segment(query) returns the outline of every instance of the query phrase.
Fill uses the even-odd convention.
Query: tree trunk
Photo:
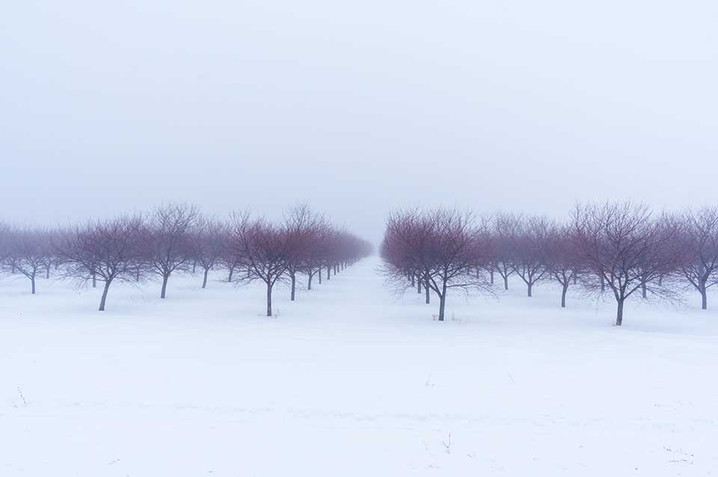
[[[643,283],[642,281],[641,288],[642,298],[647,298],[647,286],[645,280]]]
[[[425,302],[426,304],[430,304],[430,288],[428,285],[428,278],[424,286],[425,294]]]
[[[417,280],[417,293],[420,294],[422,293],[422,280],[423,279],[419,278]]]
[[[489,271],[490,281],[490,285],[493,286],[494,284],[494,271],[492,270]]]
[[[600,280],[600,288],[601,292],[605,292],[605,281],[602,275],[599,276]]]
[[[509,276],[504,276],[503,278],[504,284],[504,288],[505,290],[509,290],[508,277]]]
[[[623,317],[624,301],[626,299],[619,299],[618,302],[617,307],[617,311],[616,326],[621,326],[622,324]]]
[[[331,276],[331,266],[327,266],[327,280],[330,280]]]
[[[99,311],[105,311],[106,300],[111,282],[111,280],[106,280],[103,289],[103,291],[99,307]]]
[[[203,289],[206,288],[208,277],[208,273],[209,269],[207,268],[204,269],[202,287]]]
[[[268,284],[267,283],[267,288],[266,297],[267,301],[266,306],[266,316],[271,317],[273,316],[272,309],[272,285]]]
[[[231,282],[233,278],[234,270],[235,272],[235,268],[236,267],[232,266],[230,267],[229,268],[227,282]]]
[[[411,282],[411,286],[414,287],[416,285],[415,282],[415,275],[413,274],[412,273],[410,278]]]
[[[46,268],[46,279],[49,279],[50,277],[50,268],[51,268],[49,264]]]
[[[96,288],[97,287],[97,283],[96,274],[93,270],[92,275],[92,288]]]
[[[702,303],[701,307],[703,310],[707,310],[707,291],[704,285],[701,290],[699,290],[701,294],[701,303]]]
[[[566,296],[568,288],[568,282],[565,282],[567,283],[563,285],[562,292],[561,303],[561,307],[564,308],[566,307]]]
[[[291,274],[290,272],[291,286],[291,294],[290,301],[295,301],[296,283],[296,273],[292,272]]]
[[[312,274],[310,269],[308,276],[308,281],[307,290],[310,291],[312,290],[312,286],[313,272]]]
[[[192,273],[194,274],[196,271],[196,266],[197,262],[198,261],[194,260],[192,266]]]
[[[438,320],[440,321],[444,321],[445,315],[445,309],[447,290],[447,285],[445,280],[444,279],[442,286],[442,293],[440,297],[439,317]]]
[[[528,297],[532,297],[532,289],[533,283],[529,282],[527,285],[527,295]]]
[[[31,294],[36,294],[36,287],[35,278],[34,274],[31,278]]]
[[[659,275],[658,280],[658,286],[662,286],[663,280],[663,275]]]
[[[160,298],[163,299],[167,298],[166,297],[166,291],[169,275],[163,275],[163,279],[162,283],[161,294]]]
[[[318,270],[318,280],[319,284],[322,284],[322,277],[323,271],[321,265]]]

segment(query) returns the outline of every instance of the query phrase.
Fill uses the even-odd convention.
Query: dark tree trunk
[[[658,286],[662,286],[663,280],[663,275],[660,275],[658,278]]]
[[[196,271],[196,266],[197,262],[198,261],[194,260],[192,266],[192,273],[194,274]]]
[[[36,286],[35,277],[34,275],[30,278],[31,280],[31,294],[36,294]]]
[[[625,299],[619,299],[618,302],[617,307],[617,311],[616,326],[621,326],[623,318],[624,302]]]
[[[235,268],[236,267],[232,266],[230,268],[229,266],[227,282],[231,282],[233,278],[234,270],[235,272]]]
[[[208,278],[208,274],[209,268],[204,268],[203,278],[202,287],[203,289],[206,288]]]
[[[489,271],[490,281],[490,285],[493,286],[494,284],[494,271],[492,270]]]
[[[601,292],[605,292],[605,281],[602,275],[599,276],[600,280],[600,288]]]
[[[318,270],[318,280],[319,284],[322,284],[322,277],[323,271],[321,265]]]
[[[295,301],[296,289],[296,274],[297,273],[294,272],[290,273],[291,285],[291,294],[290,301]]]
[[[106,301],[111,282],[111,280],[106,280],[103,289],[103,291],[99,307],[99,311],[105,311],[105,309]]]
[[[169,277],[169,275],[163,275],[162,286],[161,290],[161,294],[160,298],[165,300],[166,296],[166,290]]]
[[[707,291],[704,285],[699,291],[700,291],[701,295],[701,307],[703,310],[707,310]]]
[[[327,266],[327,280],[330,280],[331,276],[331,266]]]
[[[573,276],[573,284],[576,285],[577,283],[577,276],[575,273]]]
[[[135,275],[136,281],[139,281],[140,279],[140,274],[141,270],[139,266],[136,269]]]
[[[567,307],[566,306],[566,298],[568,287],[568,282],[562,286],[561,306],[563,308]]]
[[[641,284],[641,288],[642,298],[647,298],[647,286],[645,281]]]
[[[445,315],[445,309],[447,290],[446,281],[444,281],[442,287],[442,293],[440,297],[439,317],[438,320],[440,321],[444,321]]]
[[[271,317],[273,316],[272,309],[272,285],[268,284],[267,283],[266,300],[267,300],[266,307],[266,315],[267,317]]]
[[[96,274],[95,272],[92,272],[92,288],[96,288],[97,287],[97,283]]]
[[[412,273],[410,278],[411,282],[411,286],[414,287],[416,285],[415,282],[415,275],[413,274]]]
[[[312,290],[312,282],[313,276],[314,274],[310,271],[308,275],[308,279],[307,290],[310,291]]]
[[[530,281],[527,285],[527,295],[528,297],[532,297],[532,291],[533,283],[531,282]]]
[[[46,268],[46,279],[49,279],[50,277],[50,268],[51,268],[49,264]]]
[[[428,285],[428,278],[424,286],[425,294],[425,302],[426,304],[430,304],[430,288]]]

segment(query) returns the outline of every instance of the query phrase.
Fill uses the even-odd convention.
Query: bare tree
[[[192,258],[192,250],[190,233],[198,216],[198,211],[196,207],[183,204],[170,204],[155,209],[150,218],[149,226],[145,244],[144,260],[151,272],[162,278],[161,298],[165,299],[168,280],[173,272],[186,269]]]
[[[199,264],[203,271],[203,276],[201,288],[206,288],[209,271],[221,260],[226,249],[226,240],[227,238],[225,225],[213,218],[199,217],[196,222],[196,225],[190,235],[190,241],[192,249],[193,260],[193,264]]]
[[[680,266],[680,270],[692,287],[696,289],[701,295],[701,309],[707,309],[708,303],[707,290],[718,283],[718,207],[704,207],[696,211],[685,211],[680,218],[683,226],[679,238],[679,246],[683,254]]]
[[[548,219],[541,217],[530,217],[528,218],[519,218],[516,222],[516,227],[512,237],[508,238],[510,244],[511,266],[515,272],[524,282],[527,286],[527,295],[531,298],[533,286],[548,274],[547,261],[547,248],[550,229],[555,226]]]
[[[575,248],[577,242],[572,235],[572,230],[564,226],[556,226],[551,229],[546,241],[546,266],[548,273],[562,286],[561,301],[561,307],[566,308],[566,298],[569,287],[576,282],[580,265],[578,254]]]
[[[505,290],[509,290],[509,278],[515,271],[514,263],[515,239],[520,221],[520,217],[512,214],[498,214],[493,221],[494,227],[494,240],[493,255],[490,263],[492,268],[499,274],[503,281]]]
[[[573,212],[572,221],[578,253],[582,261],[598,275],[612,292],[617,304],[616,325],[622,326],[625,300],[646,285],[654,296],[670,296],[670,290],[663,287],[653,286],[653,281],[670,269],[673,259],[666,254],[671,238],[659,221],[653,219],[650,209],[642,204],[625,203],[608,203],[601,205],[577,205]],[[587,280],[583,283],[594,290],[597,285]]]
[[[11,270],[24,276],[31,282],[31,294],[36,294],[36,278],[43,268],[44,269],[47,258],[51,253],[50,234],[46,231],[26,228],[24,229],[11,229],[7,235],[6,256],[6,264]]]
[[[421,270],[420,275],[439,300],[438,321],[444,321],[447,295],[450,289],[489,289],[489,284],[475,274],[477,263],[481,263],[482,245],[473,214],[440,209],[433,211],[425,212],[417,210],[395,214],[389,217],[381,251],[388,274],[396,281],[406,280],[408,285],[411,274]]]
[[[145,236],[143,228],[144,224],[142,216],[129,216],[103,221],[96,221],[74,229],[63,235],[58,247],[66,265],[66,273],[70,276],[84,281],[93,280],[98,276],[104,284],[99,307],[99,311],[104,311],[109,290],[112,283],[119,280],[129,280],[134,278],[136,261],[141,257],[141,241]]]
[[[238,279],[245,282],[260,280],[266,285],[266,316],[273,317],[272,306],[272,295],[275,284],[284,279],[288,267],[289,245],[288,235],[284,229],[276,226],[262,219],[250,221],[248,214],[234,215],[232,227],[236,246],[240,248],[247,268],[247,273]]]

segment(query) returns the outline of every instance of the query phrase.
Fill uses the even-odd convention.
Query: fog
[[[469,1],[216,1],[35,1],[6,2],[0,22],[0,220],[52,225],[147,208],[161,202],[187,200],[216,215],[245,208],[275,217],[297,202],[305,202],[368,239],[379,240],[388,211],[414,204],[471,207],[484,213],[501,209],[561,216],[578,200],[633,199],[668,208],[718,202],[716,132],[718,128],[718,3],[706,0],[577,2],[567,0],[487,2]]]

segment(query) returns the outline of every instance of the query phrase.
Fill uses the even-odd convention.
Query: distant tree
[[[509,290],[509,278],[516,270],[514,265],[515,257],[515,242],[521,218],[515,215],[502,213],[496,216],[493,222],[494,228],[494,238],[493,255],[489,263],[502,278],[505,290]]]
[[[250,220],[249,216],[245,214],[238,214],[234,216],[232,227],[234,234],[234,241],[237,247],[241,249],[241,254],[247,267],[247,274],[239,277],[240,281],[249,282],[257,280],[262,281],[266,287],[266,316],[273,317],[272,302],[272,295],[274,286],[285,278],[288,265],[289,245],[288,235],[285,229],[272,224],[263,219]]]
[[[311,277],[314,272],[315,261],[312,248],[317,244],[319,238],[318,234],[323,224],[323,219],[312,212],[305,203],[290,210],[285,219],[284,229],[287,250],[286,261],[286,270],[290,284],[290,300],[295,302],[296,294],[297,274],[305,272]]]
[[[484,252],[473,214],[441,209],[432,211],[413,210],[392,215],[389,219],[381,250],[387,273],[397,284],[403,280],[409,285],[408,276],[420,269],[420,275],[439,300],[438,321],[444,321],[445,317],[446,298],[450,289],[465,289],[476,288],[486,290],[490,287],[481,277],[477,277],[475,270]]]
[[[121,280],[130,280],[135,278],[136,261],[140,259],[142,251],[141,242],[145,237],[144,230],[144,221],[142,216],[127,216],[103,221],[95,221],[73,229],[63,235],[58,247],[61,256],[64,262],[67,275],[85,281],[94,280],[99,276],[104,285],[99,307],[99,311],[104,311],[109,290],[112,283]]]
[[[561,301],[561,307],[566,308],[566,298],[569,287],[576,282],[578,276],[578,272],[581,267],[576,249],[576,242],[570,228],[565,226],[555,226],[550,229],[546,243],[546,269],[549,275],[557,281],[562,286]]]
[[[51,255],[51,247],[50,236],[47,231],[26,228],[24,229],[12,229],[7,233],[6,242],[6,266],[16,273],[20,273],[30,281],[32,294],[36,294],[36,279],[38,275],[44,267],[48,257]]]
[[[650,209],[643,205],[627,202],[616,203],[577,205],[572,215],[572,226],[575,234],[577,249],[580,259],[598,276],[612,292],[617,304],[616,325],[622,326],[625,300],[646,285],[655,296],[670,296],[672,291],[664,287],[653,286],[654,280],[672,268],[674,258],[667,253],[672,239],[660,222],[653,219]],[[587,280],[583,284],[594,289],[597,285]]]
[[[196,207],[184,204],[170,204],[156,208],[150,217],[147,235],[144,241],[145,245],[143,262],[147,264],[148,270],[162,278],[162,284],[160,298],[165,299],[168,281],[173,272],[180,270],[186,270],[192,259],[192,251],[191,232],[198,217],[198,211]]]
[[[220,262],[225,253],[227,236],[225,225],[213,218],[200,217],[196,220],[196,224],[190,235],[190,241],[192,249],[193,263],[200,265],[203,271],[203,276],[201,288],[206,288],[209,271]]]
[[[513,236],[508,239],[510,244],[511,266],[516,274],[523,280],[527,287],[527,295],[531,298],[533,286],[545,277],[549,271],[547,264],[547,248],[550,231],[554,225],[548,219],[541,217],[525,217],[517,220]]]
[[[680,265],[680,270],[691,286],[701,294],[701,307],[705,310],[708,306],[707,290],[718,283],[718,207],[704,207],[696,211],[686,211],[679,218],[682,228],[679,238],[679,248],[683,253]]]

